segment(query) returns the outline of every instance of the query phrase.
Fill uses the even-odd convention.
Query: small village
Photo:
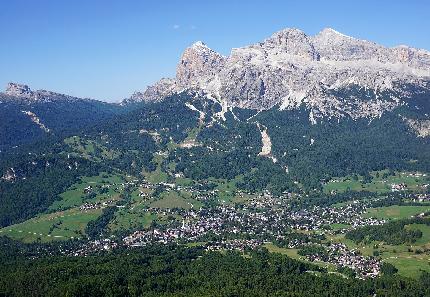
[[[301,232],[310,238],[316,237],[311,234],[320,234],[321,238],[325,238],[324,234],[338,234],[362,226],[385,224],[385,220],[381,220],[373,218],[363,218],[362,215],[369,206],[369,202],[355,201],[336,207],[329,207],[313,206],[308,209],[292,210],[290,203],[291,194],[287,193],[279,197],[275,197],[266,192],[242,203],[232,204],[222,203],[214,207],[188,210],[180,209],[165,209],[150,207],[143,210],[149,213],[162,216],[174,215],[182,217],[182,222],[168,225],[161,225],[143,230],[136,231],[123,238],[123,245],[131,247],[145,246],[154,243],[168,244],[173,243],[183,244],[198,243],[203,245],[206,250],[237,250],[242,251],[252,249],[278,240],[288,240],[288,248],[299,249],[310,242],[306,239],[290,238],[291,233]],[[328,251],[328,256],[324,262],[343,267],[348,267],[354,270],[359,278],[373,277],[379,274],[379,261],[373,257],[365,257],[355,250],[350,250],[342,243],[316,241]],[[333,224],[343,224],[350,227],[333,231],[329,226]],[[316,256],[310,256],[305,258],[310,261],[322,261]],[[198,193],[197,197],[202,200],[208,200],[202,193],[194,189]]]
[[[215,189],[207,190],[203,184],[197,184],[186,186],[163,182],[155,184],[144,181],[130,179],[121,183],[104,185],[103,188],[127,188],[138,189],[137,196],[141,203],[148,203],[140,211],[156,218],[163,217],[177,218],[172,221],[165,222],[134,231],[124,237],[118,238],[112,237],[89,241],[70,253],[74,256],[86,256],[93,253],[115,249],[121,246],[131,248],[159,244],[199,245],[207,251],[234,250],[243,252],[279,242],[283,242],[283,248],[300,250],[310,245],[316,245],[325,250],[324,256],[317,253],[305,255],[301,258],[311,262],[320,262],[339,267],[350,268],[358,278],[377,277],[380,273],[380,260],[376,257],[362,255],[359,250],[349,248],[343,243],[327,239],[362,226],[383,225],[387,220],[363,216],[375,201],[382,198],[349,201],[333,206],[311,206],[298,209],[292,206],[292,200],[300,198],[300,194],[286,192],[277,197],[266,191],[260,194],[255,194],[236,191],[238,200],[232,203],[218,200],[219,190]],[[153,194],[160,186],[165,193],[184,191],[190,193],[195,201],[201,202],[204,207],[186,209],[178,207],[155,207],[149,202],[154,200]],[[113,206],[120,208],[128,207],[123,204],[119,205],[114,198],[101,201],[84,203],[79,208],[82,212]],[[429,201],[429,194],[418,194],[408,198],[418,202]],[[84,194],[88,195],[94,192],[93,187],[89,186],[84,189]],[[333,228],[334,224],[340,227]]]

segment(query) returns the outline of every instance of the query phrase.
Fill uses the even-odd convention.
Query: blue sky
[[[140,1],[42,0],[0,1],[0,89],[10,81],[25,83],[34,89],[47,89],[82,97],[88,97],[109,101],[116,101],[130,96],[133,91],[142,90],[162,77],[173,77],[176,65],[184,49],[195,41],[202,40],[211,48],[227,55],[232,47],[239,47],[263,40],[278,30],[288,27],[300,28],[308,34],[315,34],[325,27],[331,27],[345,34],[373,41],[388,46],[404,44],[420,48],[430,49],[430,1],[425,0],[393,1],[378,0],[368,1],[270,1],[235,0],[223,1],[178,1],[146,0]]]

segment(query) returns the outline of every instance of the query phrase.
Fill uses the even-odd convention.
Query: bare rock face
[[[4,181],[14,182],[17,178],[16,172],[15,172],[14,168],[8,168],[5,173],[2,175],[1,179],[6,180]]]
[[[154,85],[149,87],[143,92],[135,92],[126,102],[133,102],[146,101],[155,102],[160,100],[169,95],[173,94],[176,89],[176,81],[172,79],[167,78],[163,78]]]
[[[377,58],[379,55],[386,56],[388,49],[374,43],[353,38],[342,34],[330,28],[326,28],[318,34],[312,38],[313,43],[320,54],[322,60],[341,61],[350,61],[371,59],[373,57]]]
[[[5,93],[6,94],[10,96],[25,97],[30,97],[34,94],[33,93],[29,87],[27,85],[14,83],[11,82],[7,84],[7,85]]]
[[[415,132],[417,136],[422,138],[429,137],[430,135],[430,120],[421,120],[405,119],[410,128]]]
[[[310,111],[310,121],[314,123],[326,117],[333,118],[349,117],[356,118],[366,117],[371,118],[379,117],[385,112],[407,103],[407,99],[414,95],[405,85],[413,86],[421,92],[430,92],[430,52],[404,46],[389,48],[371,42],[350,37],[331,29],[325,29],[313,37],[297,29],[285,29],[275,33],[263,42],[240,48],[233,49],[228,57],[224,57],[209,48],[200,41],[185,50],[177,68],[176,79],[167,81],[161,81],[136,97],[142,100],[158,101],[166,95],[189,89],[202,91],[212,98],[229,106],[243,107],[260,110],[272,108],[276,106],[281,109],[292,109],[304,107]]]
[[[199,41],[195,43],[190,47],[185,50],[177,67],[176,79],[178,86],[186,88],[192,86],[199,85],[201,77],[212,76],[219,72],[224,63],[224,59],[221,55],[209,48],[203,43]]]
[[[274,34],[268,39],[264,41],[264,47],[272,52],[281,54],[284,53],[300,57],[306,60],[319,60],[319,54],[312,43],[312,41],[303,31],[296,29],[285,29]]]

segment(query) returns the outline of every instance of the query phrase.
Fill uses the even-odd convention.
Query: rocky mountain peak
[[[209,74],[213,74],[218,71],[222,66],[224,62],[224,57],[215,51],[206,46],[203,42],[199,41],[186,49],[183,54],[177,67],[176,80],[179,86],[186,87],[198,84],[199,77]]]
[[[272,52],[281,53],[287,53],[287,54],[299,56],[306,59],[313,60],[318,60],[319,56],[314,47],[309,37],[302,31],[298,29],[292,28],[288,28],[283,30],[282,30],[275,33],[269,38],[264,41],[262,45],[264,47]]]
[[[164,96],[186,90],[202,91],[226,105],[262,110],[277,106],[282,109],[306,108],[309,112],[310,121],[314,123],[323,118],[360,117],[374,118],[405,103],[414,94],[401,86],[413,86],[412,89],[430,92],[430,52],[404,46],[392,48],[385,47],[376,43],[348,36],[328,27],[312,37],[298,29],[288,28],[277,32],[262,42],[247,46],[233,49],[230,55],[225,58],[201,42],[197,42],[185,50],[177,67],[176,79],[163,80],[141,93],[142,100],[161,100]]]
[[[27,97],[27,98],[33,95],[33,91],[28,86],[24,84],[20,84],[11,82],[10,81],[7,85],[5,92],[5,94],[9,95],[10,96],[23,97]]]
[[[203,51],[207,50],[211,50],[204,42],[200,41],[196,41],[196,42],[192,44],[190,48],[191,48],[195,50],[203,50]]]
[[[286,28],[272,34],[272,36],[265,40],[267,41],[273,40],[276,42],[281,45],[286,43],[287,41],[298,40],[302,40],[308,36],[302,30],[295,28]]]
[[[312,38],[312,41],[315,47],[320,54],[321,58],[325,60],[342,61],[365,60],[373,59],[384,60],[383,58],[388,56],[388,49],[382,46],[372,42],[358,39],[348,36],[330,28],[326,28]]]
[[[326,28],[325,28],[316,35],[325,36],[329,36],[333,38],[335,35],[337,38],[341,38],[356,39],[352,37],[339,32],[332,28],[328,27]]]

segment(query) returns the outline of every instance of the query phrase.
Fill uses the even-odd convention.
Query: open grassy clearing
[[[304,262],[312,263],[325,268],[330,272],[334,272],[337,270],[336,269],[335,265],[328,263],[314,261],[316,262],[311,262],[307,260],[303,257],[297,254],[298,250],[299,249],[282,248],[278,247],[271,243],[267,243],[263,246],[267,248],[269,252],[275,253],[279,253]]]
[[[169,177],[167,173],[162,170],[162,164],[164,160],[167,156],[168,152],[164,153],[160,153],[158,152],[154,154],[153,161],[156,165],[156,169],[155,170],[151,172],[145,171],[142,172],[145,177],[147,181],[153,184],[157,184],[163,182],[167,182],[168,178]]]
[[[216,184],[217,185],[215,189],[218,193],[218,199],[223,202],[228,203],[234,202],[234,200],[236,196],[237,187],[237,183],[243,180],[243,176],[238,176],[234,179],[230,180],[221,179],[209,178],[208,181],[209,181]]]
[[[101,173],[100,175],[91,177],[82,177],[80,182],[74,184],[65,192],[60,195],[60,200],[55,201],[49,208],[49,211],[54,211],[63,210],[79,206],[87,202],[92,203],[108,200],[113,200],[118,199],[119,194],[122,192],[123,188],[120,184],[124,182],[124,177],[120,175],[113,175],[105,173]],[[91,186],[96,196],[88,200],[88,195],[85,194],[84,189]],[[100,193],[102,188],[106,188],[105,193]]]
[[[3,228],[1,233],[24,242],[32,242],[37,241],[46,242],[54,240],[63,240],[73,238],[82,238],[84,235],[85,228],[89,221],[96,219],[102,213],[101,209],[81,211],[78,207],[85,203],[92,203],[118,199],[123,189],[121,185],[127,177],[117,174],[100,173],[98,176],[82,177],[80,181],[71,186],[68,190],[60,195],[60,200],[55,201],[48,209],[47,213],[43,213],[33,218],[21,223]],[[89,195],[90,192],[85,193],[84,189],[90,187],[93,195]]]
[[[403,183],[407,185],[407,190],[418,191],[423,191],[422,185],[429,183],[429,177],[425,174],[418,173],[416,177],[416,173],[408,172],[396,172],[395,175],[383,176],[389,172],[385,170],[386,171],[373,172],[371,173],[372,179],[370,183],[364,183],[362,175],[355,179],[351,176],[335,178],[324,185],[324,190],[327,194],[333,191],[338,192],[344,192],[349,190],[354,191],[366,191],[380,193],[386,193],[391,192],[391,184],[399,184]]]
[[[193,208],[197,209],[201,207],[202,203],[198,201],[191,198],[191,194],[184,191],[166,191],[160,194],[160,199],[154,201],[149,204],[150,207],[165,208],[165,209],[170,208],[178,208],[189,209]]]
[[[143,212],[136,209],[132,210],[128,209],[120,209],[115,214],[115,218],[109,223],[108,227],[112,232],[119,231],[123,231],[139,229],[147,229],[156,218],[156,215],[148,212]]]
[[[430,226],[428,226],[424,224],[413,224],[405,226],[405,228],[410,229],[419,229],[422,233],[422,237],[415,242],[414,245],[430,245]]]
[[[196,127],[191,129],[190,129],[187,136],[184,140],[184,141],[177,145],[180,147],[187,148],[188,148],[201,145],[196,141],[197,136],[199,133],[201,129],[200,127]]]
[[[191,186],[195,183],[194,182],[191,178],[180,177],[176,177],[174,183],[179,186]]]
[[[102,211],[101,209],[85,211],[81,211],[78,209],[70,209],[70,210],[47,214],[43,214],[19,224],[13,225],[0,229],[1,234],[11,237],[11,238],[25,242],[32,242],[36,241],[47,242],[55,240],[65,240],[73,238],[82,238],[85,233],[85,228],[89,221],[96,219],[100,215]]]
[[[351,226],[347,224],[333,223],[335,224],[331,224],[330,226],[332,229],[333,230],[338,230],[348,228]]]
[[[147,211],[148,207],[153,207],[165,209],[180,208],[184,209],[199,208],[202,206],[202,202],[193,199],[193,194],[183,190],[179,191],[175,190],[165,191],[161,193],[156,197],[153,194],[154,190],[145,188],[138,188],[131,193],[131,197],[130,204],[116,212],[114,220],[109,224],[109,228],[113,231],[132,229],[144,229],[149,227],[153,221],[162,224],[172,220],[172,216],[166,217],[154,215]],[[173,219],[180,221],[182,217],[177,216]],[[141,191],[146,194],[144,196],[140,196]]]
[[[386,207],[371,208],[362,216],[367,218],[372,217],[380,219],[399,219],[408,218],[415,215],[430,211],[430,206],[401,206],[396,205],[392,206]]]
[[[391,258],[387,258],[383,260],[394,265],[398,270],[398,274],[406,277],[417,278],[421,275],[421,271],[425,271],[430,272],[430,257],[416,257],[412,256],[406,257],[395,257]]]
[[[236,194],[232,200],[231,201],[231,202],[236,203],[245,203],[245,202],[254,198],[255,198],[255,195],[246,194],[238,195]]]
[[[81,156],[85,158],[100,161],[103,159],[113,159],[117,157],[118,153],[114,151],[110,150],[101,144],[91,140],[85,140],[78,136],[74,136],[67,138],[63,141],[72,149],[74,154]]]

